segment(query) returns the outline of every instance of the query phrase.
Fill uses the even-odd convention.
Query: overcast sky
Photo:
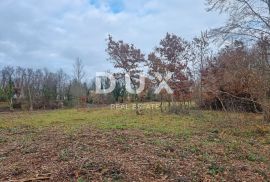
[[[216,13],[212,13],[206,12],[205,0],[0,0],[0,67],[7,65],[21,66],[26,67],[41,68],[45,67],[53,71],[63,68],[67,73],[71,72],[73,63],[76,57],[80,57],[86,66],[89,75],[95,75],[95,71],[104,71],[108,70],[113,66],[106,60],[107,56],[105,52],[106,44],[105,40],[108,34],[112,34],[115,39],[121,39],[127,42],[134,43],[136,47],[141,48],[144,53],[148,53],[158,44],[160,39],[164,37],[167,32],[176,34],[190,40],[196,35],[199,35],[201,31],[220,26],[224,23],[224,19]]]

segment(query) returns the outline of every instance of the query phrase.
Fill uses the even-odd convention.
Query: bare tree
[[[77,82],[82,83],[82,82],[86,75],[84,68],[84,66],[83,61],[79,58],[77,58],[73,66],[73,72],[74,72],[73,74],[74,78]]]
[[[13,110],[13,104],[14,88],[14,73],[15,71],[13,67],[7,66],[9,67],[5,67],[2,71],[2,85],[4,97],[8,100],[9,104],[10,111],[11,110]]]
[[[229,18],[225,26],[212,30],[212,35],[217,36],[221,36],[225,39],[239,37],[251,39],[260,39],[261,35],[270,36],[270,0],[206,0],[209,6],[208,11],[216,10],[222,13],[229,15]]]
[[[57,76],[57,100],[63,101],[64,100],[66,95],[65,95],[67,91],[66,91],[68,79],[70,77],[61,69],[59,70],[58,70],[56,74]]]
[[[26,81],[27,93],[29,104],[29,110],[32,111],[33,111],[33,91],[34,93],[33,89],[34,81],[33,82],[34,78],[34,71],[31,69],[27,69],[26,74]]]
[[[198,80],[199,84],[199,102],[201,106],[203,98],[203,93],[202,74],[202,70],[203,70],[208,58],[209,58],[210,54],[209,42],[208,33],[206,32],[201,32],[201,36],[199,37],[195,37],[192,42],[193,61],[192,69],[193,67],[193,75],[195,80]]]

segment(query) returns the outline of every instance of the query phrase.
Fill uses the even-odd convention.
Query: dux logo
[[[167,83],[167,81],[169,81],[172,77],[173,73],[170,72],[163,78],[160,73],[155,72],[155,76],[159,81],[160,83],[158,87],[155,91],[155,94],[159,94],[162,90],[163,89],[165,89],[166,90],[168,94],[173,94],[173,90],[171,89]]]
[[[96,74],[96,93],[99,94],[107,94],[112,93],[116,86],[116,80],[113,74],[104,72],[99,72],[97,73]],[[143,74],[139,75],[139,79],[133,78],[131,78],[129,74],[125,74],[125,87],[128,93],[133,94],[139,94],[143,92],[145,88],[145,78],[146,78]],[[163,78],[161,74],[156,72],[155,74],[154,74],[156,78],[160,83],[156,89],[155,87],[155,94],[159,94],[163,89],[169,94],[173,94],[173,90],[171,89],[167,83],[171,78],[173,74],[169,72],[165,77],[164,76]],[[133,82],[139,83],[139,87],[135,89],[132,83],[135,83]],[[105,81],[106,79],[106,83],[105,85]],[[104,88],[105,86],[106,84],[106,88]]]

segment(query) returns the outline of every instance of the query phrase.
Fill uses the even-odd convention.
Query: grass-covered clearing
[[[0,181],[19,179],[39,178],[54,181],[188,181],[220,181],[224,180],[231,181],[237,180],[244,181],[270,181],[270,125],[262,122],[261,115],[234,113],[228,114],[220,112],[194,110],[184,115],[171,115],[149,110],[139,117],[131,110],[113,110],[109,108],[100,108],[85,110],[64,110],[28,113],[24,112],[4,113],[0,115]]]

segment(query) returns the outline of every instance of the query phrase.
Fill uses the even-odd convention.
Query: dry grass
[[[108,108],[86,110],[66,110],[43,112],[23,113],[25,112],[0,114],[0,181],[5,181],[17,179],[43,178],[55,181],[179,181],[270,181],[270,124],[263,123],[260,115],[235,113],[228,115],[221,112],[203,111],[192,111],[187,115],[172,115],[162,114],[157,111],[144,112],[143,116],[138,116],[131,110],[112,110]]]

